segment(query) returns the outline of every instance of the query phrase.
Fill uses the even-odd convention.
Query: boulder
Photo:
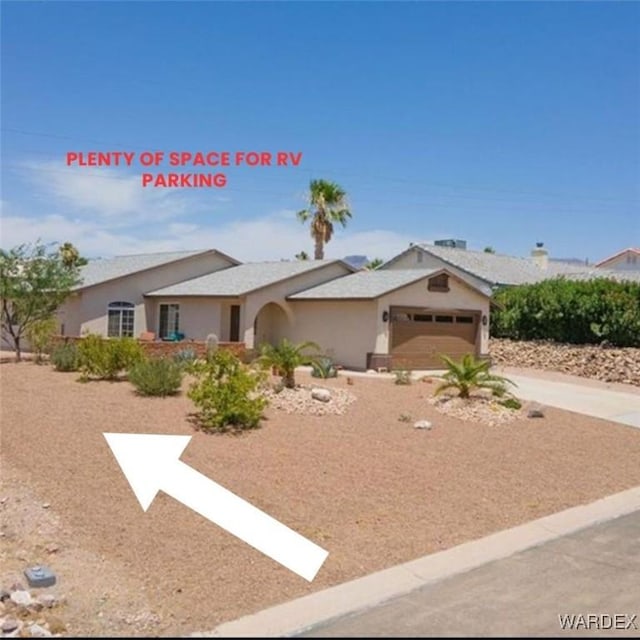
[[[544,408],[538,404],[534,403],[529,406],[527,414],[527,418],[544,418]]]
[[[321,402],[329,402],[331,398],[331,394],[329,390],[321,388],[313,388],[311,391],[311,396],[312,398]]]

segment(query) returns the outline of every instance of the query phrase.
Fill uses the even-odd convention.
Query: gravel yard
[[[129,382],[76,383],[77,374],[55,373],[49,366],[2,363],[2,459],[0,588],[12,585],[26,565],[43,562],[59,573],[59,584],[50,591],[66,600],[52,610],[69,635],[177,635],[210,629],[222,622],[432,552],[640,484],[640,430],[546,407],[543,419],[527,419],[525,412],[506,424],[487,425],[443,414],[429,403],[435,385],[419,382],[404,387],[387,378],[341,378],[319,381],[301,373],[299,382],[352,395],[356,399],[340,407],[344,414],[311,415],[270,407],[262,428],[239,435],[211,435],[193,430],[188,417],[194,406],[184,395],[163,399],[136,397]],[[144,514],[101,435],[109,431],[193,435],[182,460],[328,550],[330,555],[313,582],[309,583],[166,496],[160,493]],[[415,429],[412,422],[424,419],[432,423],[432,429]]]

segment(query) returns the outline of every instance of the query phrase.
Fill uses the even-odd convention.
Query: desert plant
[[[186,348],[188,349],[183,349],[177,352],[173,355],[173,361],[183,369],[188,369],[192,363],[197,360],[197,356],[196,351],[190,348]]]
[[[508,397],[498,401],[498,403],[506,408],[514,410],[518,410],[522,408],[522,403],[518,399],[514,397]]]
[[[219,346],[219,342],[218,338],[216,334],[208,334],[206,338],[206,355],[207,359],[213,357],[218,350]]]
[[[119,338],[105,339],[95,334],[87,334],[79,343],[79,366],[83,379],[87,379],[91,376],[101,379],[116,379],[123,370],[127,370],[144,358],[142,348],[134,338]]]
[[[320,350],[319,346],[316,343],[308,341],[296,345],[285,338],[277,345],[265,344],[261,346],[261,354],[258,360],[263,367],[274,369],[281,377],[286,388],[295,388],[296,384],[295,379],[295,369],[300,366],[307,365],[313,365],[321,357],[318,354],[312,355],[302,353],[308,349]]]
[[[133,384],[140,395],[163,397],[176,394],[180,390],[183,376],[183,368],[181,363],[169,358],[153,358],[149,359],[143,359],[134,364],[128,371],[128,379]]]
[[[53,350],[50,357],[50,360],[56,371],[68,372],[77,371],[79,367],[79,358],[78,349],[75,343],[71,342],[60,345]]]
[[[398,421],[405,423],[411,422],[412,418],[411,417],[409,414],[401,413],[398,419]]]
[[[190,369],[196,379],[189,389],[188,396],[199,410],[198,420],[203,428],[209,430],[225,431],[231,428],[236,430],[254,428],[258,426],[268,401],[258,392],[266,377],[265,372],[245,366],[231,351],[222,349],[212,354],[207,360],[195,362]]]
[[[53,317],[48,317],[36,321],[29,325],[26,331],[27,338],[30,346],[35,356],[35,362],[39,364],[43,361],[43,354],[50,352],[51,342],[57,328],[57,320]]]
[[[312,369],[311,375],[313,377],[325,379],[337,377],[338,373],[330,357],[319,357],[311,363]]]
[[[476,389],[490,389],[494,395],[503,396],[507,384],[517,385],[503,376],[494,375],[489,372],[490,364],[489,360],[476,360],[472,354],[466,354],[459,363],[446,356],[440,356],[447,368],[447,372],[440,377],[444,381],[434,390],[437,395],[450,388],[458,389],[459,398],[469,398],[472,391]]]
[[[394,381],[396,385],[410,385],[412,382],[412,380],[410,371],[404,370],[394,370],[395,377],[395,381]]]

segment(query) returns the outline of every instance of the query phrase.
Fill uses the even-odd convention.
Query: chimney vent
[[[531,256],[536,266],[542,270],[547,270],[549,261],[548,251],[544,247],[544,242],[536,242],[536,246],[531,252]]]

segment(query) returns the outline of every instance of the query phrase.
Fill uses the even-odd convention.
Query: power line
[[[378,184],[382,182],[404,184],[419,184],[423,186],[432,186],[469,191],[508,193],[525,196],[580,199],[590,201],[615,202],[623,204],[639,205],[640,201],[609,197],[580,195],[567,193],[527,191],[494,187],[470,186],[432,181],[403,178],[396,178],[371,174],[356,173],[349,169],[333,168],[329,169],[297,167],[298,171],[311,175],[338,173],[343,176],[351,177],[362,180],[368,180]],[[23,135],[65,140],[74,140],[124,148],[134,151],[147,150],[149,148],[138,148],[117,143],[110,143],[100,140],[32,131],[14,128],[2,127],[0,131],[8,132]],[[475,196],[456,195],[457,198],[475,200]],[[28,152],[46,155],[50,152],[30,151]],[[509,202],[509,200],[491,199],[500,202]],[[50,157],[57,157],[54,153]]]

